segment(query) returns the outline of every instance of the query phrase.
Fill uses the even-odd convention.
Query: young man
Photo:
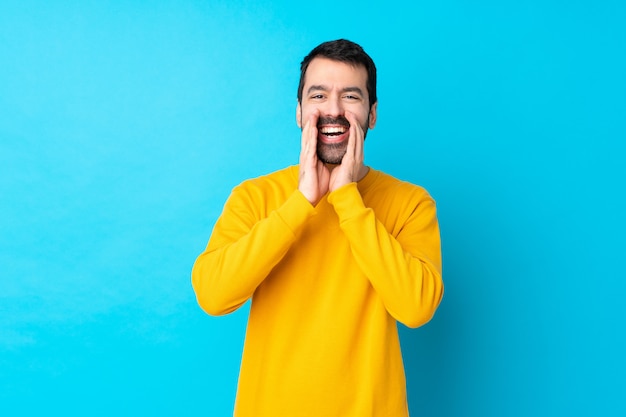
[[[373,128],[377,119],[376,70],[373,62],[360,46],[344,39],[320,44],[302,62],[295,122],[302,128],[300,164],[242,183],[233,190],[216,224],[206,250],[196,259],[191,278],[200,306],[212,316],[231,312],[252,298],[235,407],[235,417],[282,417],[311,416],[320,417],[404,417],[408,415],[404,372],[397,330],[397,320],[413,328],[430,321],[443,295],[439,231],[434,200],[423,189],[364,166],[363,147],[367,130]]]

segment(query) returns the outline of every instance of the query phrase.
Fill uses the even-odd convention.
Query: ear
[[[300,102],[298,100],[298,103],[296,109],[296,122],[298,127],[301,128],[302,128],[302,124],[301,119],[302,115],[302,111]]]
[[[377,102],[371,106],[369,114],[369,129],[373,129],[375,126],[377,119]]]

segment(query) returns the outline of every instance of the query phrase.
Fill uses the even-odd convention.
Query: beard
[[[330,164],[335,165],[341,164],[343,158],[347,150],[347,141],[340,143],[325,144],[318,141],[317,144],[317,156],[319,160],[326,164]]]
[[[348,140],[345,140],[340,143],[324,143],[319,140],[318,139],[316,149],[318,159],[326,164],[336,165],[341,164],[343,158],[347,150]],[[351,124],[349,122],[343,115],[336,118],[332,117],[320,117],[318,121],[318,129],[323,125],[328,124],[332,124],[344,126],[349,129]],[[368,130],[369,122],[369,115],[365,125],[366,126],[361,126],[363,130],[365,139]]]

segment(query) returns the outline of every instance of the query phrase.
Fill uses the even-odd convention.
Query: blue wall
[[[203,249],[230,189],[242,180],[298,162],[299,136],[294,114],[299,61],[317,43],[345,36],[362,44],[379,65],[379,123],[366,142],[366,163],[429,189],[438,202],[444,252],[445,298],[433,322],[417,330],[401,329],[412,416],[621,416],[626,414],[624,240],[626,129],[626,7],[621,1],[415,1],[400,7],[383,2],[260,2],[252,1],[58,2],[4,0],[0,5],[0,415],[195,415],[224,416],[231,415],[247,310],[216,319],[205,315],[197,306],[190,285],[191,264]]]

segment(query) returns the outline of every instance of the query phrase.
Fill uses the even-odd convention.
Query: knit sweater
[[[197,259],[192,272],[192,282],[199,304],[208,314],[217,315],[232,312],[252,298],[241,366],[234,415],[238,417],[309,417],[404,417],[408,415],[404,372],[396,321],[413,328],[430,321],[443,295],[439,230],[434,201],[423,188],[398,180],[372,168],[359,183],[351,183],[329,193],[314,208],[298,190],[298,166],[293,166],[268,175],[246,181],[234,189],[217,221],[206,249]]]

